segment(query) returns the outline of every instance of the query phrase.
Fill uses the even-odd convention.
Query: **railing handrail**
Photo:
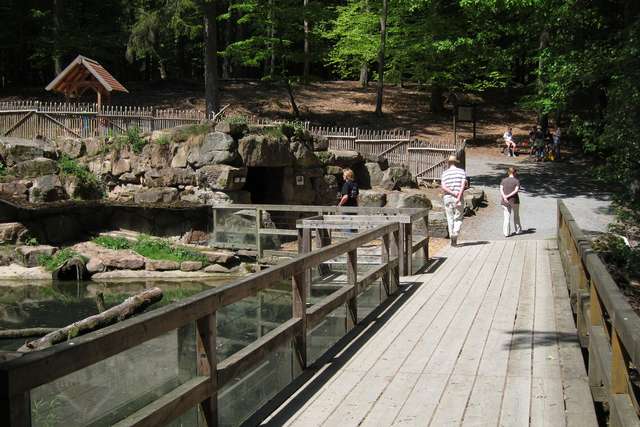
[[[335,257],[351,251],[364,244],[388,234],[398,231],[399,223],[389,223],[359,234],[352,238],[314,251],[247,277],[154,310],[43,350],[19,355],[13,359],[0,363],[0,383],[8,384],[7,391],[0,387],[0,398],[14,396],[83,368],[185,325],[214,312],[220,308],[241,300],[282,280],[288,279]]]
[[[605,382],[601,385],[609,387],[602,393],[593,392],[595,397],[609,401],[611,409],[617,412],[616,419],[621,420],[621,425],[638,425],[637,402],[629,378],[628,370],[630,365],[640,366],[640,318],[616,283],[599,255],[592,249],[590,240],[584,233],[563,201],[558,199],[558,241],[571,296],[576,306],[579,337],[589,341],[589,368],[590,386],[598,388],[600,380]],[[605,334],[591,334],[595,329],[602,330]],[[584,300],[588,305],[587,312],[583,312]],[[610,355],[602,360],[601,353]],[[622,403],[610,401],[622,398]],[[595,348],[605,344],[606,348]],[[602,340],[599,336],[604,336],[607,340]],[[597,371],[604,368],[605,373]],[[607,378],[610,384],[602,379]]]

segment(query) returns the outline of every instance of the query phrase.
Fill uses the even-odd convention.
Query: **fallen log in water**
[[[9,339],[22,338],[42,336],[55,331],[59,328],[36,327],[34,328],[12,329],[0,330],[0,339]]]
[[[160,288],[155,287],[144,291],[134,296],[127,298],[123,303],[108,309],[103,312],[84,319],[50,333],[39,339],[28,342],[17,350],[20,352],[26,352],[45,349],[59,343],[73,338],[105,327],[130,317],[142,311],[150,305],[162,299],[163,294]]]

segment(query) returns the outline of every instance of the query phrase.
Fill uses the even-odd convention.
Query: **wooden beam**
[[[173,420],[211,395],[211,385],[208,377],[196,377],[179,386],[126,418],[115,424],[114,427],[152,427],[169,424]]]
[[[347,300],[346,327],[347,331],[351,330],[358,323],[357,300],[358,279],[357,274],[357,264],[358,262],[357,247],[347,253],[347,284],[356,288],[356,291],[352,298]]]
[[[327,315],[354,297],[356,293],[356,289],[354,286],[346,285],[340,287],[340,289],[332,293],[317,303],[307,310],[307,329],[312,330],[325,319]]]
[[[209,392],[205,399],[199,401],[202,412],[209,427],[216,427],[218,424],[218,389],[217,362],[217,330],[216,313],[214,312],[197,320],[197,324],[198,338],[204,351],[204,355],[199,355],[200,359],[205,358],[207,363],[206,366],[208,372],[200,372],[207,373],[207,385]]]
[[[222,387],[235,377],[243,374],[264,360],[267,354],[290,341],[293,337],[299,335],[303,328],[302,319],[297,318],[293,318],[263,336],[218,364],[218,387]]]
[[[4,131],[3,136],[7,136],[14,130],[24,123],[29,117],[35,113],[35,111],[29,111],[26,115],[19,119],[15,124],[11,126],[8,130]]]

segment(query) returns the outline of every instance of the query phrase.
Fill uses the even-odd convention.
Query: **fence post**
[[[391,277],[393,273],[389,265],[390,251],[390,234],[386,234],[382,236],[381,255],[382,259],[382,263],[387,265],[387,271],[382,277],[382,282],[384,289],[388,297],[391,293],[390,284],[392,281]]]
[[[357,248],[347,253],[347,284],[354,287],[354,297],[347,301],[346,324],[346,330],[348,331],[354,328],[358,321],[357,306],[358,283],[357,282]]]
[[[262,220],[262,211],[260,208],[256,208],[256,242],[257,258],[258,264],[263,254],[262,249],[260,231]]]
[[[200,406],[209,427],[218,427],[218,409],[217,364],[216,344],[217,340],[216,311],[201,318],[197,322],[198,337],[203,350],[199,355],[198,367],[201,375],[208,375],[210,379],[211,394],[210,397],[201,402]],[[206,364],[204,360],[201,360],[206,358]]]
[[[307,347],[306,343],[307,329],[306,306],[307,296],[310,295],[311,279],[311,270],[306,269],[292,277],[292,317],[302,319],[302,331],[297,335],[293,337],[295,351],[302,369],[307,368]],[[299,255],[311,252],[311,229],[305,228],[303,229],[298,229],[298,251]]]

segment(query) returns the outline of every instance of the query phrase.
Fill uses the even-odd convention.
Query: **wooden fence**
[[[447,165],[447,158],[453,154],[459,158],[463,167],[465,163],[465,149],[466,143],[462,138],[455,142],[444,139],[422,139],[411,136],[411,132],[402,130],[378,131],[362,130],[357,128],[324,127],[318,126],[308,126],[309,131],[314,134],[326,137],[329,141],[329,148],[333,150],[341,150],[356,151],[366,155],[387,159],[392,166],[406,166],[416,178],[427,180],[439,180]]]
[[[0,136],[31,138],[39,136],[49,139],[64,136],[81,138],[123,133],[131,127],[136,127],[144,132],[175,127],[181,125],[203,123],[206,119],[205,114],[198,110],[177,110],[105,105],[98,111],[97,104],[67,103],[47,103],[34,101],[0,103]],[[387,159],[392,166],[406,166],[416,178],[427,180],[439,180],[446,167],[449,155],[454,154],[460,159],[463,166],[465,161],[465,141],[461,139],[454,141],[442,139],[420,139],[412,136],[410,131],[401,130],[379,131],[366,130],[353,127],[328,127],[311,125],[308,121],[302,124],[313,134],[326,137],[332,150],[358,151],[364,155]],[[282,122],[246,116],[248,123],[255,126],[272,126]],[[221,114],[218,119],[223,119],[225,115]]]
[[[387,297],[395,292],[399,283],[399,255],[403,250],[400,240],[400,223],[391,220],[370,230],[364,231],[347,240],[309,252],[312,236],[309,230],[297,230],[301,255],[292,260],[223,286],[215,288],[86,335],[70,339],[66,342],[41,351],[23,354],[14,353],[2,354],[0,365],[0,424],[9,427],[31,425],[32,403],[30,395],[35,388],[60,379],[161,336],[195,324],[197,372],[172,389],[164,392],[142,407],[120,406],[115,414],[118,426],[154,426],[167,424],[192,408],[199,408],[209,426],[219,425],[218,396],[222,388],[236,382],[249,371],[267,363],[269,355],[280,348],[293,346],[294,351],[291,364],[296,364],[304,371],[309,366],[307,340],[308,334],[337,309],[346,308],[346,331],[351,329],[359,322],[357,299],[372,282],[372,274],[381,279]],[[260,291],[275,287],[285,279],[291,280],[291,318],[222,361],[217,360],[217,338],[216,313],[224,307],[242,300]],[[347,255],[346,284],[309,307],[306,302],[311,284],[311,269],[342,255]],[[381,249],[381,264],[374,272],[360,274],[358,268],[358,248],[375,242],[379,242]],[[143,356],[144,364],[150,364],[162,354],[157,352]],[[111,375],[127,376],[126,368]],[[136,364],[132,361],[128,369],[135,370]],[[248,414],[257,408],[243,408]],[[179,344],[176,352],[184,354]]]
[[[588,350],[588,377],[593,399],[597,402],[605,402],[609,409],[609,426],[640,426],[640,405],[638,397],[638,368],[640,364],[640,316],[635,312],[600,258],[591,248],[591,241],[584,234],[563,202],[558,200],[558,245],[568,285],[571,305],[575,314],[579,338],[582,347]]]
[[[157,109],[145,107],[134,107],[105,105],[98,111],[98,104],[66,103],[49,103],[33,101],[0,103],[0,136],[7,136],[27,138],[32,138],[39,136],[49,139],[53,139],[60,136],[65,136],[82,138],[96,136],[104,136],[126,132],[127,128],[136,127],[143,132],[149,132],[160,129],[164,129],[182,125],[202,123],[206,118],[203,112],[196,110]]]

